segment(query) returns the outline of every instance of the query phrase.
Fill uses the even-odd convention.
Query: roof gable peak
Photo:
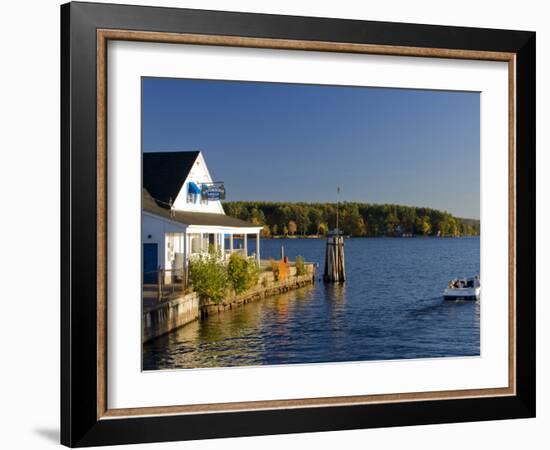
[[[150,193],[152,197],[162,202],[169,203],[175,200],[190,172],[195,162],[201,153],[199,150],[193,151],[175,151],[153,152],[144,152],[142,155],[142,163],[143,187]]]

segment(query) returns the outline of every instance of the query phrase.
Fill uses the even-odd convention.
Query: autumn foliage
[[[274,277],[275,281],[280,281],[284,280],[288,277],[289,273],[289,265],[283,261],[279,261],[271,260],[271,267]]]

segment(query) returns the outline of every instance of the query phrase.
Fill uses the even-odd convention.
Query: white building
[[[158,268],[165,269],[168,280],[176,273],[187,273],[189,259],[196,255],[206,254],[210,246],[214,246],[225,258],[232,252],[238,251],[249,257],[248,235],[255,235],[255,251],[253,255],[260,262],[260,232],[262,227],[225,215],[220,199],[224,194],[223,184],[213,182],[201,151],[192,152],[155,152],[143,154],[143,183],[142,230],[144,283],[155,283]]]

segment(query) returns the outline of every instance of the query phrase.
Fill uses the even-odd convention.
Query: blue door
[[[157,273],[156,273],[158,266],[158,247],[156,243],[143,243],[143,284],[153,284],[157,283]]]

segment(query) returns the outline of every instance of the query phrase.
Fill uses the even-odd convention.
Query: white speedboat
[[[478,275],[474,277],[461,279],[455,279],[450,281],[447,288],[444,290],[443,295],[445,300],[479,300],[480,296],[480,280]]]

